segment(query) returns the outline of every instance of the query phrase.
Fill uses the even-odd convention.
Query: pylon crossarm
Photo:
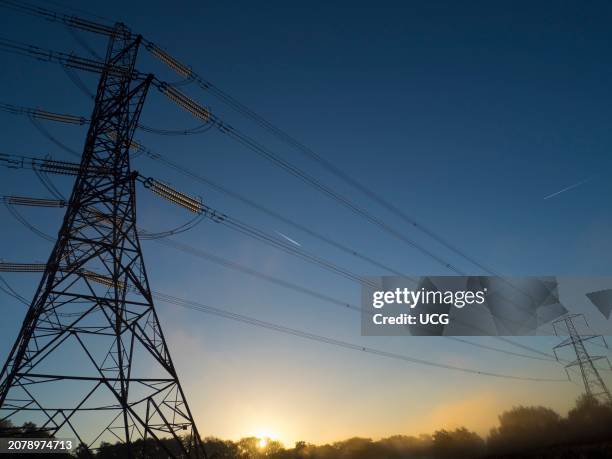
[[[592,334],[590,335],[580,335],[580,340],[584,342],[598,339],[602,339],[603,342],[606,346],[607,348],[607,344],[604,337],[602,335],[598,335]]]
[[[575,313],[569,313],[567,314],[566,314],[560,318],[553,321],[553,324],[558,323],[566,323],[567,321],[581,316],[581,314]]]
[[[143,381],[149,383],[172,383],[176,380],[169,378],[115,378],[103,376],[99,377],[90,377],[74,375],[75,376],[67,375],[57,375],[33,373],[28,372],[26,373],[17,373],[17,376],[30,378],[37,378],[53,380],[60,379],[65,380],[88,381],[114,382],[124,380],[124,381],[139,382]]]
[[[553,351],[554,350],[573,344],[572,339],[571,337],[565,339],[561,342],[553,347]]]

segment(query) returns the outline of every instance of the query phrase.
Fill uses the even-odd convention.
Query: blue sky
[[[302,5],[213,2],[110,2],[87,6],[88,11],[124,23],[162,46],[210,80],[483,263],[503,274],[610,275],[612,217],[609,212],[611,156],[610,24],[612,5],[606,2],[385,2],[377,4],[311,2]],[[459,419],[481,432],[494,424],[499,411],[518,403],[541,403],[564,411],[579,392],[580,386],[512,383],[408,365],[304,341],[162,304],[158,305],[163,326],[202,433],[231,438],[266,433],[284,440],[328,441],[354,435],[378,436],[425,431]],[[562,368],[435,339],[361,338],[359,316],[148,242],[143,243],[152,288],[289,326],[410,355],[506,373],[558,377]],[[433,261],[387,235],[213,129],[204,135],[169,137],[138,132],[136,137],[150,148],[290,218],[409,274],[451,274]],[[208,222],[176,239],[262,271],[357,303],[359,286]],[[2,102],[88,116],[92,102],[76,88],[59,66],[4,53],[0,77]],[[382,274],[371,266],[141,157],[133,168],[204,198],[206,203],[272,233],[279,231],[300,242],[302,247],[363,275]],[[207,93],[187,85],[184,90],[224,119],[357,202],[468,273],[480,272],[460,259],[227,108]],[[63,26],[2,10],[2,36],[86,56],[86,52]],[[2,114],[4,153],[71,159],[36,131],[26,118]],[[47,259],[51,246],[26,230],[3,209],[1,259],[24,262]],[[141,225],[155,232],[180,224],[189,216],[139,189],[138,202]],[[146,125],[179,129],[198,124],[152,89],[141,119]],[[0,169],[0,193],[40,196],[46,193],[31,172]],[[5,295],[0,332],[0,355],[8,353],[24,311]],[[62,217],[58,211],[28,210],[23,214],[41,229],[56,235]],[[78,151],[82,146],[86,129],[45,124],[52,133]],[[142,50],[139,67],[171,82],[177,78]],[[38,275],[5,276],[28,299],[35,288]],[[547,352],[556,341],[549,337],[524,341]],[[79,32],[79,36],[102,54],[104,40]],[[582,185],[545,201],[546,196],[587,178]],[[58,177],[54,182],[67,194],[71,180]],[[95,89],[95,76],[83,75],[86,85]],[[480,415],[472,419],[464,414],[478,406]],[[63,4],[82,8],[82,1]]]

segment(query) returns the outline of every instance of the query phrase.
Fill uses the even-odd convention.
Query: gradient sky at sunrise
[[[610,58],[612,6],[609,2],[450,2],[305,2],[145,2],[106,1],[88,3],[64,0],[63,4],[125,23],[163,47],[217,85],[318,152],[462,249],[502,274],[609,275],[612,246],[611,181],[612,62]],[[484,435],[501,411],[518,404],[542,404],[565,412],[580,393],[581,384],[513,381],[408,364],[296,338],[161,303],[159,316],[200,433],[233,439],[249,435],[272,436],[289,445],[298,440],[320,443],[356,436],[377,438],[397,434],[415,434],[464,425]],[[505,374],[563,379],[565,373],[559,364],[510,356],[439,338],[361,337],[359,315],[147,241],[142,244],[153,289],[239,313],[342,340],[430,360]],[[286,216],[404,272],[415,275],[452,274],[432,260],[397,241],[213,129],[202,135],[169,137],[139,132],[136,137],[150,148]],[[360,286],[207,221],[176,239],[272,275],[358,304]],[[5,53],[0,68],[1,102],[89,116],[93,105],[59,66]],[[377,269],[141,156],[133,161],[134,168],[204,198],[207,204],[271,233],[282,232],[308,250],[363,275],[384,275]],[[235,126],[251,135],[464,270],[479,275],[478,269],[414,230],[203,91],[188,85],[183,90]],[[0,9],[1,36],[84,56],[88,53],[65,27]],[[2,113],[2,153],[73,159],[36,131],[27,119]],[[21,262],[46,261],[52,244],[36,237],[0,208],[3,236],[0,259]],[[142,187],[138,191],[141,226],[159,232],[186,221],[186,213],[150,196]],[[198,123],[151,90],[141,121],[150,126],[179,129]],[[0,357],[6,358],[24,315],[24,307],[1,292]],[[32,172],[0,168],[0,194],[48,196]],[[58,210],[25,209],[24,215],[40,229],[56,235],[62,216]],[[85,127],[45,125],[53,135],[77,150],[83,146]],[[3,276],[24,296],[31,299],[39,274],[12,274]],[[178,79],[143,50],[138,67],[171,82]],[[557,338],[521,338],[523,343],[549,353]],[[102,54],[105,40],[78,31],[78,38]],[[483,344],[526,353],[492,338],[471,338]],[[72,180],[60,177],[53,182],[67,194]],[[586,179],[586,183],[549,199],[544,197]],[[82,75],[89,89],[96,88],[95,76]]]

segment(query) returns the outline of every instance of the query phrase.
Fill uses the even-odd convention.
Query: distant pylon
[[[125,26],[117,24],[109,43],[79,170],[58,237],[17,339],[0,374],[0,419],[18,427],[25,422],[35,422],[41,434],[76,440],[90,451],[102,442],[120,443],[120,457],[149,457],[196,458],[205,457],[197,430],[168,350],[153,303],[136,226],[135,175],[130,166],[129,149],[152,76],[144,76],[133,71],[141,38],[133,35]],[[10,427],[4,427],[0,436],[11,434]]]
[[[587,396],[602,402],[612,404],[612,396],[601,375],[594,362],[597,361],[606,361],[611,370],[612,367],[607,357],[601,356],[591,356],[588,351],[585,342],[597,339],[601,339],[607,349],[607,344],[602,335],[583,335],[579,334],[576,327],[575,320],[580,317],[587,323],[582,314],[569,314],[553,322],[553,328],[558,336],[557,325],[563,324],[566,331],[569,336],[564,340],[553,348],[555,355],[558,361],[557,349],[572,345],[577,358],[569,363],[565,366],[566,369],[577,366],[579,367]]]

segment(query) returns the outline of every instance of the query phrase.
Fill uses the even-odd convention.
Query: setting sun
[[[278,435],[271,431],[267,429],[259,429],[255,435],[258,440],[258,448],[263,449],[267,447],[271,441],[278,439]]]

